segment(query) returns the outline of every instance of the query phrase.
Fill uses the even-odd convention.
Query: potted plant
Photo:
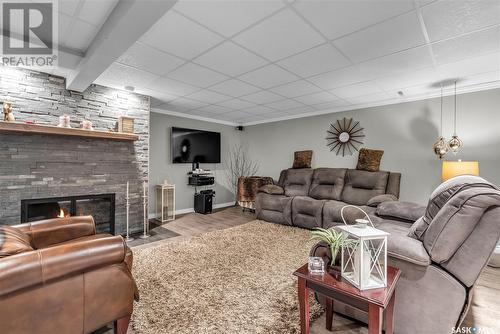
[[[357,244],[357,240],[348,239],[347,233],[340,232],[333,228],[327,229],[319,228],[315,228],[311,233],[311,240],[319,240],[327,243],[330,249],[331,255],[331,261],[327,271],[331,274],[338,278],[341,272],[341,261],[339,251],[344,247],[354,248]]]

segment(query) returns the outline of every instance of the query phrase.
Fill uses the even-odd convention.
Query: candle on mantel
[[[146,197],[146,183],[144,180],[143,185],[143,196]]]
[[[128,200],[129,197],[129,181],[127,181],[126,196]]]

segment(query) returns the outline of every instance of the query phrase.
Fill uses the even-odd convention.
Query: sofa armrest
[[[391,201],[380,203],[377,207],[377,215],[383,218],[386,218],[399,220],[412,223],[424,215],[426,207],[416,203],[409,202]]]
[[[421,242],[412,238],[405,236],[393,234],[388,237],[388,241],[387,250],[388,256],[402,260],[421,266],[427,266],[431,264],[431,260],[425,248]]]
[[[76,217],[57,218],[22,224],[14,226],[30,236],[33,247],[37,249],[44,248],[56,244],[82,237],[96,234],[96,229],[94,220],[92,216],[74,216]]]
[[[268,184],[269,185],[265,185],[259,188],[258,191],[259,192],[276,195],[282,195],[284,194],[284,190],[281,186]]]
[[[0,259],[0,297],[24,289],[39,285],[43,285],[54,280],[67,276],[73,276],[102,267],[109,265],[123,263],[125,259],[126,251],[126,246],[122,236],[111,236],[111,237],[89,240],[76,241],[73,243],[17,254]]]

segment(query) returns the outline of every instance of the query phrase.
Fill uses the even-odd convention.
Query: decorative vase
[[[71,127],[70,122],[70,116],[68,115],[63,115],[59,117],[59,122],[58,127],[69,128]]]

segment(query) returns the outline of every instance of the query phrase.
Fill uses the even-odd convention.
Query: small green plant
[[[347,233],[339,232],[333,228],[329,229],[317,228],[311,232],[311,240],[318,240],[326,242],[329,245],[332,257],[331,262],[331,266],[335,266],[335,263],[338,253],[342,247],[346,247],[353,248],[357,245],[357,240],[348,239]]]

